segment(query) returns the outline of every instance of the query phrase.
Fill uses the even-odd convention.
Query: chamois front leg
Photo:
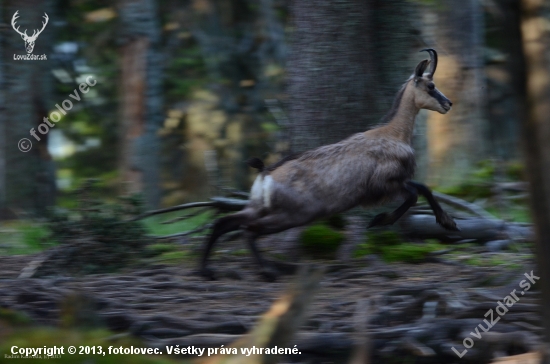
[[[418,193],[415,187],[405,184],[404,189],[408,196],[404,203],[395,210],[389,213],[382,213],[375,216],[369,225],[368,228],[375,226],[379,226],[392,225],[407,212],[409,208],[413,206],[417,201],[418,197]]]
[[[460,231],[452,217],[444,211],[436,200],[428,187],[421,183],[413,181],[408,181],[406,184],[416,189],[420,195],[424,196],[427,200],[436,217],[436,222],[446,229],[453,231]]]

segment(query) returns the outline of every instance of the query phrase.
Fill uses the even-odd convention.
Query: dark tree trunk
[[[550,36],[547,25],[550,20],[548,16],[550,10],[548,2],[541,0],[522,0],[522,20],[521,24],[526,70],[525,84],[526,106],[523,128],[523,139],[528,177],[530,182],[531,194],[530,200],[533,218],[535,223],[537,271],[533,273],[541,278],[538,288],[542,290],[542,311],[545,339],[546,358],[541,362],[545,364],[550,363],[550,301],[550,267],[548,263],[550,256],[550,113]]]
[[[335,2],[327,0],[313,2],[305,0],[295,0],[291,7],[294,29],[291,39],[291,51],[288,66],[289,113],[291,125],[291,148],[294,153],[346,138],[353,133],[366,130],[368,126],[378,122],[390,106],[399,87],[413,71],[413,66],[409,61],[412,47],[416,46],[410,21],[414,6],[408,1],[370,1],[348,0]]]
[[[162,75],[158,45],[160,36],[160,26],[158,22],[157,5],[155,0],[120,0],[119,5],[121,40],[120,54],[121,58],[121,104],[120,108],[121,120],[120,124],[121,150],[120,168],[122,180],[125,184],[124,191],[132,193],[142,192],[149,208],[158,207],[160,200],[159,173],[159,141],[157,135],[157,131],[162,122]]]
[[[4,49],[2,40],[0,42],[0,221],[7,217],[6,204],[6,170],[5,141],[5,121],[6,121],[4,109],[5,102],[4,89],[5,91],[4,76],[5,60],[7,56],[3,51]],[[0,21],[3,21],[4,17],[4,4],[0,2]],[[8,34],[9,28],[0,29],[0,35]]]
[[[1,65],[4,76],[2,84],[3,98],[0,109],[3,141],[0,146],[3,150],[0,154],[0,207],[4,213],[24,211],[39,214],[45,213],[45,208],[55,203],[55,168],[48,150],[48,134],[37,133],[41,140],[34,139],[30,134],[31,127],[37,130],[47,112],[54,104],[50,96],[52,94],[51,59],[31,61],[14,60],[14,54],[23,55],[27,53],[22,38],[10,27],[5,32]],[[33,0],[7,1],[3,9],[3,22],[9,25],[14,14],[18,9],[20,16],[16,23],[23,29],[28,29],[31,35],[33,29],[41,29],[44,12],[50,16],[50,22],[36,40],[33,54],[50,56],[49,51],[53,43],[53,28],[51,24],[53,13],[53,7],[50,1]],[[23,137],[32,141],[32,149],[25,153],[18,149],[18,143]]]
[[[522,98],[523,88],[520,79],[524,69],[521,33],[518,26],[512,26],[519,24],[521,15],[519,0],[498,0],[495,7],[490,7],[488,12],[487,31],[486,39],[489,55],[486,66],[487,88],[487,115],[489,123],[489,145],[493,156],[503,160],[518,158],[520,149],[520,126],[522,118]]]

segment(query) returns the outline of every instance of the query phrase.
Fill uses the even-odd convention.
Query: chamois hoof
[[[461,231],[456,224],[456,223],[452,217],[446,213],[444,213],[440,216],[436,218],[436,222],[442,226],[444,228],[451,231]]]
[[[389,225],[393,224],[394,220],[393,222],[390,218],[388,213],[382,213],[375,216],[370,223],[367,228],[369,228],[377,226],[382,226]]]
[[[193,274],[207,279],[210,280],[215,280],[216,278],[215,273],[212,269],[204,267],[203,268],[199,268],[199,269],[193,272]]]

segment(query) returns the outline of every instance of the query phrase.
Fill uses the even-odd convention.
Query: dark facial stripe
[[[445,97],[442,93],[435,89],[428,91],[428,94],[433,97],[442,105],[451,101]]]

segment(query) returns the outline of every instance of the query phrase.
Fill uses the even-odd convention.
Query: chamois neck
[[[407,83],[398,104],[393,106],[395,109],[391,118],[390,118],[386,127],[390,135],[411,145],[415,119],[420,109],[415,105],[413,96],[410,83]]]

